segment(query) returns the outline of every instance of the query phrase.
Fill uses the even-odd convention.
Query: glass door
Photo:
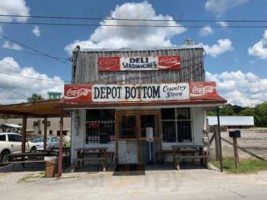
[[[117,145],[118,151],[118,162],[121,164],[135,164],[139,163],[139,150],[138,146],[139,146],[138,140],[139,134],[139,125],[138,127],[139,121],[139,116],[135,114],[125,113],[120,113],[118,116],[118,133],[117,131],[118,137]]]
[[[160,133],[159,129],[160,125],[160,113],[157,109],[156,111],[146,110],[139,111],[116,111],[116,148],[117,162],[120,164],[127,164],[134,163],[145,164],[150,162],[152,157],[154,162],[156,162],[156,152],[159,151],[160,145]],[[153,135],[153,141],[150,143],[146,140],[147,128],[150,128],[150,133],[152,129]]]

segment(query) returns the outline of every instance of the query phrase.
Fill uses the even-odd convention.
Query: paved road
[[[57,200],[62,199],[66,200],[101,199],[117,200],[132,199],[143,199],[147,200],[152,199],[177,199],[185,199],[189,200],[204,199],[212,199],[221,200],[219,199],[235,200],[244,199],[263,200],[267,200],[267,172],[261,172],[257,174],[249,175],[229,175],[210,170],[202,169],[180,170],[182,171],[168,170],[147,170],[145,174],[133,175],[115,175],[111,172],[73,173],[64,174],[64,177],[60,179],[50,179],[38,178],[30,182],[25,182],[17,183],[17,180],[26,175],[25,173],[18,173],[0,174],[0,194],[1,200],[40,200]]]

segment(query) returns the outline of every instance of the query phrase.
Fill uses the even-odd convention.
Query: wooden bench
[[[92,148],[80,148],[76,149],[77,153],[77,158],[74,162],[74,169],[72,170],[76,171],[81,167],[79,166],[84,165],[84,162],[89,161],[99,161],[101,162],[103,167],[103,171],[106,171],[107,163],[107,148],[103,147],[96,147]],[[85,157],[85,155],[94,155],[92,154],[96,154],[97,157],[92,158]]]
[[[200,163],[203,165],[205,159],[205,163],[207,164],[207,160],[208,156],[206,155],[205,154],[203,150],[203,145],[173,145],[172,147],[173,159],[173,163],[176,169],[179,170],[180,168],[180,159],[184,159],[183,160],[184,163],[186,159],[193,159],[193,162],[195,162],[195,159],[200,159]],[[189,153],[192,155],[185,155]],[[195,154],[198,153],[198,155]],[[183,155],[178,155],[181,154]]]
[[[44,163],[44,157],[49,155],[51,153],[49,152],[43,152],[41,153],[15,153],[8,155],[8,162],[3,163],[6,164],[13,164],[13,170],[16,164],[22,164],[23,167],[25,167],[25,164],[36,163]]]
[[[176,156],[174,159],[174,167],[178,170],[180,170],[180,163],[179,165],[180,159],[185,159],[183,160],[188,159],[205,159],[205,164],[207,167],[207,160],[208,156],[204,155],[197,155],[193,156]]]

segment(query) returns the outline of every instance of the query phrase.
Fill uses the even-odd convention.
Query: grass
[[[44,173],[43,171],[37,174],[29,174],[25,176],[18,181],[18,183],[31,182],[33,182],[40,179],[41,177],[42,179],[45,175],[45,171]]]
[[[267,161],[255,160],[240,160],[239,167],[240,168],[236,169],[235,166],[234,158],[228,158],[223,161],[223,168],[227,173],[234,174],[243,174],[258,173],[256,172],[267,170]],[[213,161],[212,164],[219,168],[220,167],[220,163],[217,161]]]

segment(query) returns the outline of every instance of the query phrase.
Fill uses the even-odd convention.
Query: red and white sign
[[[69,102],[88,102],[92,101],[92,85],[65,85],[64,88],[64,101]]]
[[[119,102],[123,103],[132,102],[146,102],[175,100],[204,99],[213,99],[217,97],[216,87],[215,82],[192,82],[190,83],[173,83],[151,84],[124,84],[126,85],[118,84],[109,84],[79,85],[65,85],[64,92],[64,101],[69,102],[110,102]]]
[[[180,70],[180,60],[181,62],[180,56],[176,55],[178,56],[158,56],[136,57],[99,57],[98,59],[98,63],[99,71],[133,71],[154,70]]]
[[[159,56],[158,58],[158,62],[159,68],[160,70],[164,70],[169,69],[169,70],[173,69],[180,70],[180,56]]]
[[[98,67],[99,71],[120,71],[120,57],[99,57],[98,60]]]
[[[217,95],[216,87],[216,83],[214,82],[191,82],[190,85],[190,98],[193,99],[212,99],[216,97]]]

